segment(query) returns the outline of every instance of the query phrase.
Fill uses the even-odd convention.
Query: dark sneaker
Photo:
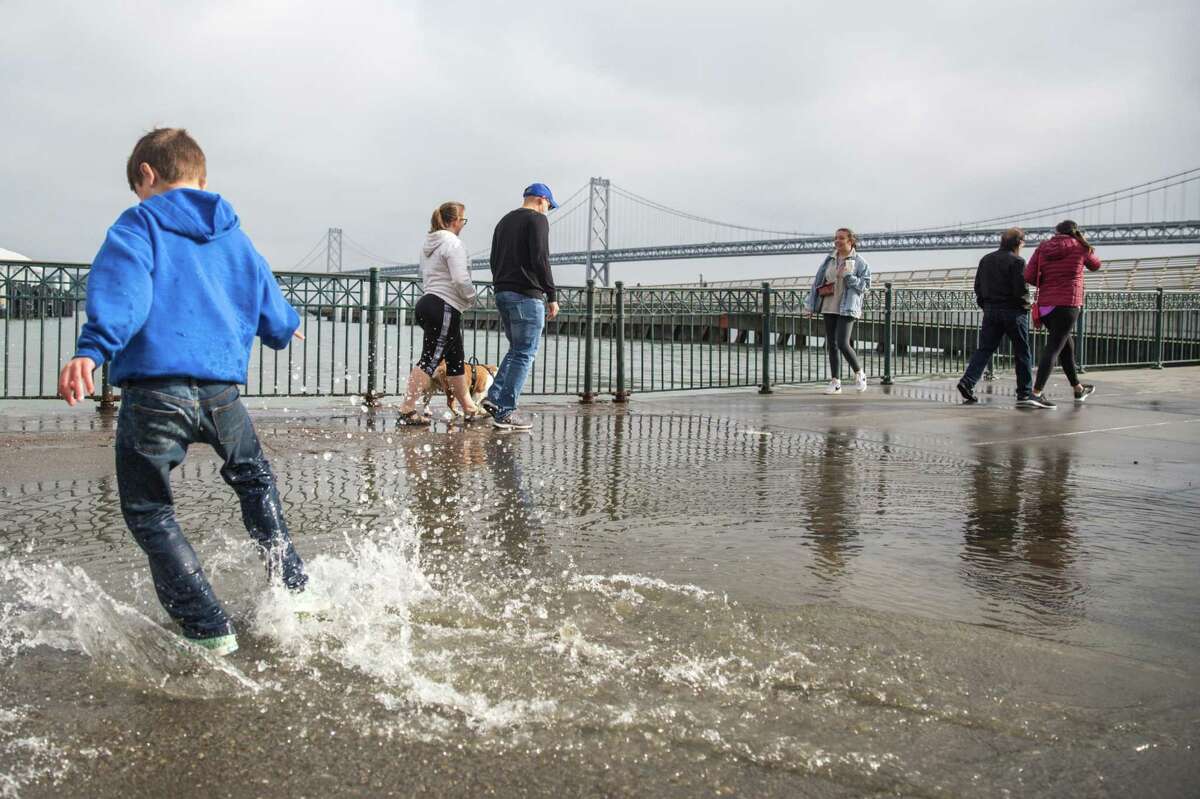
[[[1031,395],[1026,401],[1028,404],[1022,407],[1027,407],[1045,409],[1052,409],[1056,407],[1056,404],[1043,396]]]
[[[975,404],[979,401],[972,388],[961,381],[957,383],[956,387],[958,391],[963,398],[963,404]]]
[[[528,415],[515,410],[505,416],[493,418],[493,426],[498,429],[507,430],[529,430],[533,427],[532,418]]]
[[[1084,402],[1095,390],[1095,386],[1091,384],[1081,384],[1079,393],[1076,393],[1074,397],[1075,402],[1080,403]]]
[[[494,419],[499,413],[499,407],[489,399],[485,397],[479,403],[482,408]]]

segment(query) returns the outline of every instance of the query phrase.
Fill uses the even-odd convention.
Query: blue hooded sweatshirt
[[[108,231],[106,239],[94,260],[87,279],[86,309],[88,318],[79,335],[76,357],[89,357],[98,365],[111,360],[110,382],[119,385],[131,380],[169,376],[235,383],[246,382],[249,356],[255,334],[274,350],[286,347],[299,324],[298,314],[286,301],[264,258],[254,249],[232,207],[217,194],[191,189],[177,189],[152,197],[125,211]]]

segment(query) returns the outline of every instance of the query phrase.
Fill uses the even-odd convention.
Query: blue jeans
[[[984,307],[983,319],[978,339],[978,346],[971,358],[961,382],[972,389],[982,376],[989,360],[1006,335],[1012,343],[1015,365],[1018,399],[1029,398],[1033,381],[1031,351],[1029,341],[1029,314],[1028,310],[992,306]]]
[[[502,360],[487,397],[500,410],[496,418],[503,418],[516,409],[518,399],[535,359],[545,321],[545,305],[542,300],[509,291],[500,291],[495,294],[495,302],[510,348]]]
[[[269,578],[278,570],[286,586],[299,590],[307,581],[302,562],[291,543],[274,479],[236,385],[189,380],[183,377],[136,381],[123,386],[116,439],[116,468],[121,509],[130,531],[147,556],[155,589],[162,606],[190,638],[206,638],[233,633],[232,625],[215,596],[197,556],[176,521],[169,472],[183,461],[190,443],[209,443],[224,462],[221,475],[239,497],[244,524],[265,557]]]

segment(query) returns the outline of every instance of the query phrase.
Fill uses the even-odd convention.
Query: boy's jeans
[[[487,398],[500,409],[496,417],[502,419],[516,409],[518,399],[535,359],[545,319],[545,306],[542,300],[509,291],[500,291],[495,294],[495,302],[510,348],[502,360]]]
[[[1029,343],[1029,314],[1027,310],[990,306],[984,308],[982,323],[978,339],[978,347],[969,362],[962,380],[967,387],[973,388],[982,376],[989,360],[1006,336],[1012,342],[1017,384],[1017,399],[1024,399],[1030,396],[1033,381],[1031,349]]]
[[[169,472],[183,461],[190,443],[208,443],[225,462],[220,474],[239,496],[244,524],[266,558],[268,576],[278,569],[286,586],[300,590],[307,581],[303,565],[290,540],[273,475],[235,385],[174,378],[135,381],[123,386],[116,440],[116,468],[122,513],[134,538],[147,555],[158,599],[188,637],[205,638],[233,633],[231,623],[216,598],[195,553],[176,522]]]

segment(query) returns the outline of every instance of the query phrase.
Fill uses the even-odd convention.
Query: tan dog
[[[467,391],[476,407],[494,382],[494,377],[498,370],[498,366],[486,364],[468,363],[464,366],[467,379]],[[421,401],[425,408],[425,414],[430,416],[429,405],[433,393],[442,392],[446,395],[448,409],[457,416],[464,415],[464,409],[460,408],[450,388],[446,372],[447,368],[445,360],[441,360],[434,371],[427,392]]]

